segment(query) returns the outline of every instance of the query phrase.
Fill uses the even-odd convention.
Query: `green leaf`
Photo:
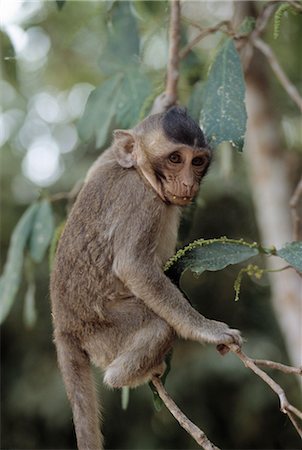
[[[247,16],[240,25],[238,32],[241,34],[245,34],[247,35],[253,31],[255,27],[256,23],[256,19],[255,18],[251,16]]]
[[[283,248],[282,248],[276,252],[277,255],[282,258],[298,271],[302,273],[302,241],[297,241],[286,244]]]
[[[56,228],[53,234],[53,237],[50,245],[49,256],[49,264],[50,270],[51,272],[52,268],[56,252],[59,241],[62,234],[64,230],[66,224],[66,220],[65,220],[59,224]]]
[[[45,255],[47,249],[51,241],[53,235],[54,229],[54,220],[52,210],[50,204],[48,200],[43,200],[40,204],[39,208],[37,212],[31,234],[30,242],[30,246],[29,246],[32,259],[37,263],[40,263],[43,259]]]
[[[188,103],[188,111],[190,115],[194,120],[198,121],[200,117],[200,113],[202,108],[202,96],[204,88],[204,82],[197,82],[194,86],[190,97]]]
[[[29,283],[25,296],[24,303],[24,312],[23,310],[24,317],[24,321],[27,328],[31,328],[35,325],[37,318],[37,314],[35,306],[35,298],[36,286],[34,282],[33,281]]]
[[[107,80],[90,94],[84,113],[78,125],[79,134],[81,139],[86,141],[95,137],[96,141],[96,146],[99,148],[105,144],[113,123],[116,127],[123,128],[129,128],[135,125],[140,119],[140,113],[146,99],[149,95],[151,91],[151,84],[146,75],[140,72],[137,66],[133,66],[126,69],[123,73],[119,73]]]
[[[123,388],[122,386],[121,399],[122,409],[125,410],[127,410],[129,402],[129,400],[130,388],[128,386],[124,386]]]
[[[224,141],[228,141],[241,151],[243,147],[246,128],[247,117],[244,99],[245,97],[245,88],[243,75],[240,60],[232,39],[228,39],[224,44],[217,55],[213,64],[210,70],[209,76],[203,91],[203,108],[201,112],[200,119],[201,125],[210,143],[214,147]]]
[[[121,1],[113,4],[110,10],[110,20],[108,26],[108,40],[104,51],[101,56],[100,63],[101,70],[107,74],[113,74],[123,69],[133,62],[134,58],[138,56],[140,42],[136,20],[132,13],[131,14],[130,2],[125,1]]]
[[[176,253],[177,254],[168,261],[164,269],[166,273],[175,283],[179,283],[180,276],[185,270],[189,269],[198,275],[207,270],[210,271],[216,271],[221,270],[230,265],[237,264],[259,254],[258,248],[256,244],[251,244],[241,241],[224,238],[217,239],[196,241]]]
[[[2,323],[8,314],[11,308],[20,284],[22,272],[24,253],[24,249],[32,229],[36,214],[39,208],[39,203],[35,203],[28,208],[22,216],[15,228],[12,235],[9,249],[7,259],[1,279],[0,304],[0,323]]]
[[[88,99],[84,113],[78,124],[78,130],[80,138],[84,141],[87,141],[95,136],[97,148],[105,144],[110,127],[114,117],[115,116],[118,103],[118,95],[116,95],[123,77],[122,74],[118,74],[106,80],[103,84],[92,91]]]
[[[124,128],[130,128],[136,124],[140,118],[140,113],[146,99],[149,95],[151,91],[151,84],[148,78],[144,74],[139,71],[138,67],[134,66],[129,68],[126,72],[122,81],[118,95],[118,105],[116,117],[116,121],[119,127]]]
[[[63,7],[66,2],[66,0],[56,0],[56,3],[59,10],[62,10]]]

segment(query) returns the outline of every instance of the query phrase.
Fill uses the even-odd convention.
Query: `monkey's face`
[[[169,152],[152,162],[152,166],[156,177],[159,193],[166,203],[182,206],[189,204],[195,196],[197,194],[201,180],[206,173],[209,166],[211,157],[210,152],[206,149],[197,149],[181,145],[173,145]]]

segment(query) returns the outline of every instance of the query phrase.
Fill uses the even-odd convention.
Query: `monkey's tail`
[[[57,350],[58,360],[59,365],[63,378],[67,394],[72,408],[74,425],[76,430],[77,444],[79,450],[103,450],[103,437],[100,430],[99,416],[96,391],[93,377],[91,371],[89,359],[86,353],[79,346],[75,338],[65,334],[55,333],[55,342]]]

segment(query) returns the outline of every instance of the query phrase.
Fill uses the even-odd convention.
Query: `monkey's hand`
[[[210,343],[216,344],[216,347],[219,353],[223,355],[229,351],[228,344],[237,344],[240,348],[243,342],[240,331],[236,329],[231,329],[226,323],[206,319],[205,325],[202,334],[202,339]]]

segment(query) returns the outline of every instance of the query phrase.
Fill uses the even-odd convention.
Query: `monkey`
[[[196,310],[163,272],[164,263],[175,253],[181,208],[191,202],[198,192],[200,183],[208,170],[213,154],[200,127],[182,107],[174,106],[167,111],[149,116],[130,130],[115,130],[111,146],[101,154],[89,170],[82,188],[73,206],[58,244],[51,275],[50,290],[55,343],[58,361],[72,410],[78,450],[101,450],[104,444],[99,422],[99,415],[95,389],[91,369],[92,364],[104,371],[104,383],[111,388],[135,387],[151,380],[153,376],[161,376],[165,369],[165,357],[171,349],[177,337],[220,346],[232,343],[242,344],[241,334],[224,323],[205,318]]]

